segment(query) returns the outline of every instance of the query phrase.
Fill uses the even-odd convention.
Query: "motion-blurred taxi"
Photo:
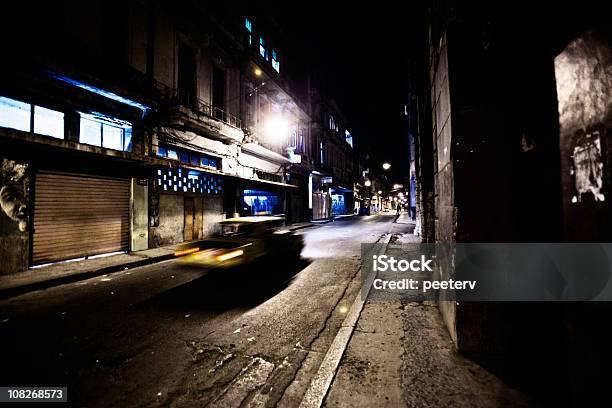
[[[213,237],[183,244],[178,247],[174,254],[182,264],[198,265],[208,268],[230,268],[250,263],[268,256],[276,258],[299,258],[303,245],[303,238],[289,227],[283,226],[285,218],[276,216],[254,216],[226,219],[220,223],[221,233]]]

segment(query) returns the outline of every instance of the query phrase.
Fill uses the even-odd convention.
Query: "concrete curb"
[[[132,261],[81,272],[74,273],[43,280],[28,283],[4,289],[0,289],[0,300],[3,300],[33,291],[44,289],[88,279],[99,276],[124,270],[148,265],[174,258],[174,255],[171,253],[158,256],[143,258]]]
[[[332,384],[339,366],[340,361],[349,343],[358,321],[366,301],[372,283],[375,277],[376,273],[372,272],[367,278],[364,284],[368,287],[364,300],[360,290],[338,332],[324,358],[317,372],[311,381],[309,386],[299,406],[301,408],[321,408]],[[393,233],[389,232],[383,243],[385,249],[381,253],[385,252],[388,246]]]

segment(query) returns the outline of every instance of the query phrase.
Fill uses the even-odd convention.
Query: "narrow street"
[[[19,296],[0,303],[0,335],[2,339],[2,384],[34,384],[67,385],[72,406],[147,406],[151,405],[202,406],[237,406],[245,400],[258,404],[298,405],[359,290],[360,283],[359,270],[360,246],[361,242],[375,242],[393,229],[404,227],[393,223],[394,213],[375,216],[353,217],[303,230],[306,245],[300,262],[292,264],[261,265],[229,273],[212,273],[168,261]]]

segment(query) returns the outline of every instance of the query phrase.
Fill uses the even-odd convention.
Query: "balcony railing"
[[[155,85],[163,94],[173,102],[189,108],[196,112],[217,120],[221,121],[230,126],[241,129],[242,125],[241,120],[235,116],[228,113],[223,110],[208,103],[198,98],[192,93],[176,88],[171,88],[158,82]]]

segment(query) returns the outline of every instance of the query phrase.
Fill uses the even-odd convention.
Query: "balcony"
[[[212,105],[196,97],[191,93],[158,85],[158,89],[162,92],[165,105],[165,110],[168,115],[169,123],[171,127],[182,129],[225,142],[234,143],[238,143],[242,141],[244,137],[244,133],[241,127],[242,123],[240,119],[219,108]]]

